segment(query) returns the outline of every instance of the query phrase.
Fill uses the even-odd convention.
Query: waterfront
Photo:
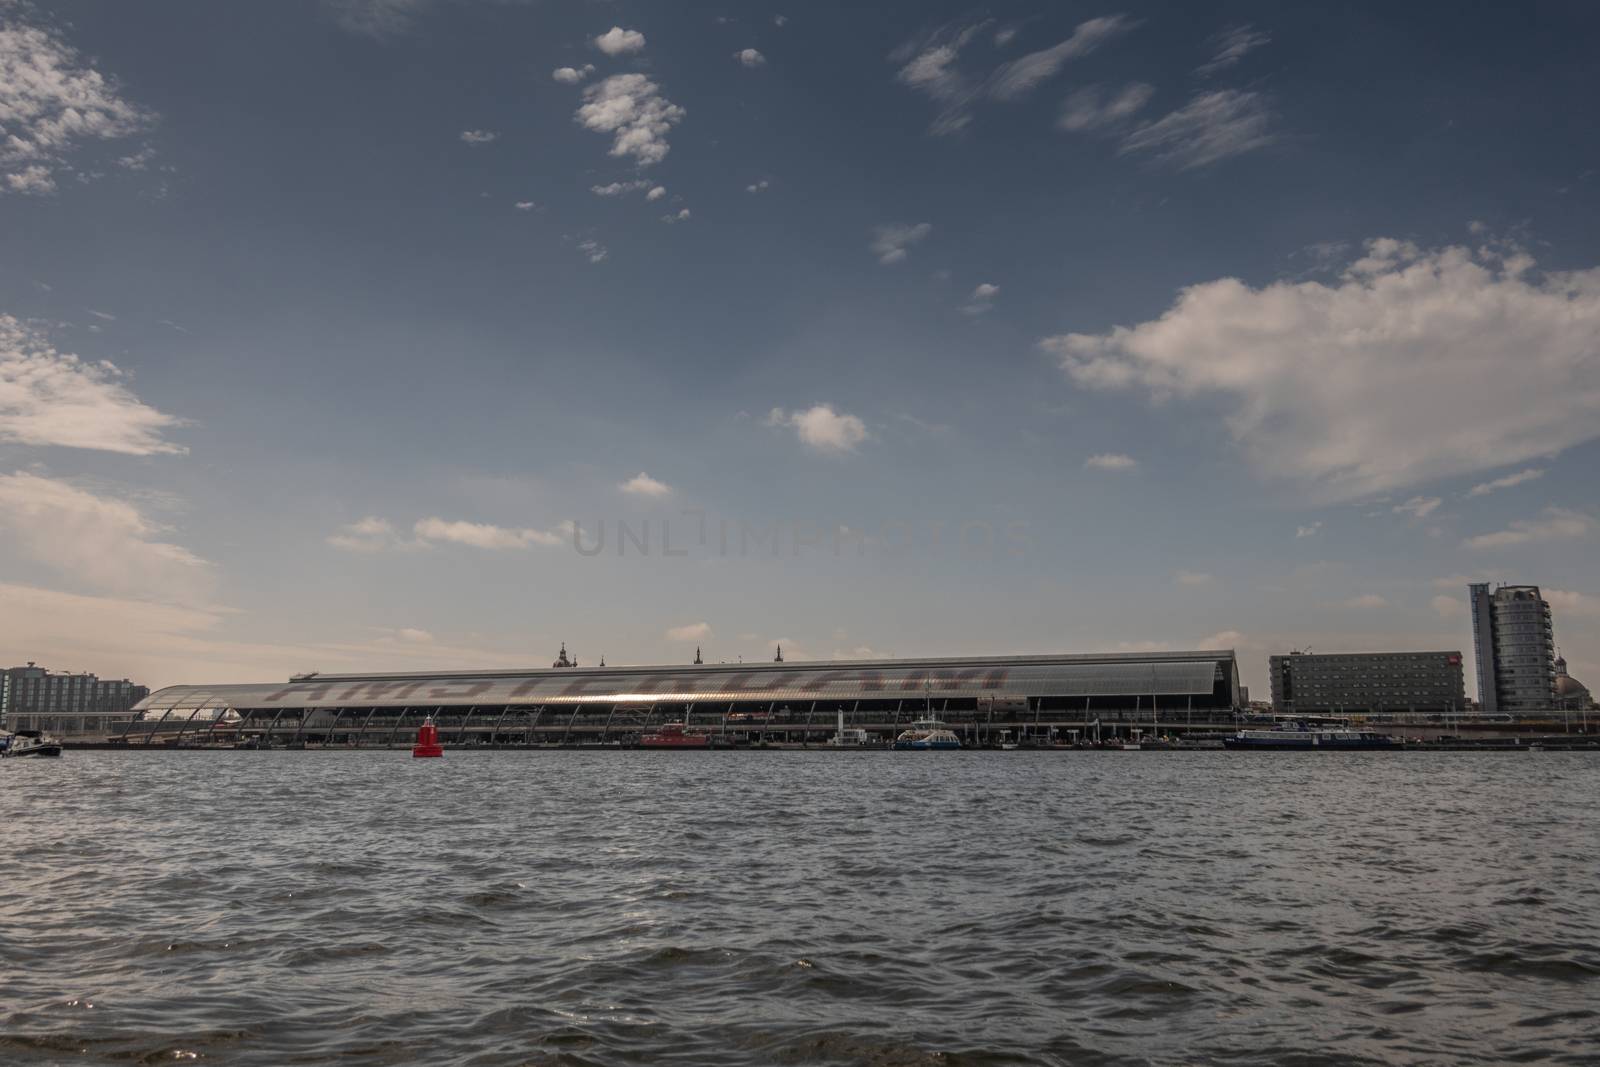
[[[451,752],[444,761],[412,761],[403,751],[85,753],[0,767],[0,844],[9,860],[0,899],[0,1062],[24,1064],[203,1060],[247,1064],[1229,1063],[1594,1062],[1600,1052],[1600,887],[1595,880],[1600,764],[1583,754],[1095,754],[1065,760],[1042,752],[854,755],[850,753]]]

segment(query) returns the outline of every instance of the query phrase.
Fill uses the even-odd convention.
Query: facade
[[[1565,658],[1558,655],[1555,661],[1555,708],[1567,711],[1588,711],[1594,703],[1590,690],[1582,683],[1568,674]]]
[[[104,736],[122,732],[134,717],[133,706],[149,695],[149,689],[126,680],[102,680],[93,674],[53,673],[30,662],[26,666],[9,668],[0,673],[0,727],[13,731],[40,730],[59,735]]]
[[[1465,709],[1463,657],[1460,651],[1430,651],[1329,654],[1292,653],[1269,658],[1273,709],[1276,714],[1449,713]]]
[[[554,666],[550,669],[435,673],[299,675],[284,683],[168,687],[149,696],[136,707],[145,716],[132,736],[181,731],[278,737],[336,738],[353,743],[414,727],[423,715],[433,715],[449,736],[470,736],[496,744],[513,734],[533,743],[621,740],[651,724],[683,720],[692,727],[749,732],[757,723],[762,734],[800,740],[832,734],[840,711],[851,717],[851,725],[887,729],[929,713],[962,724],[1085,722],[1097,719],[1175,722],[1230,719],[1239,705],[1240,689],[1234,652],[1209,650],[1197,652],[800,662],[621,667]]]
[[[1484,712],[1516,712],[1544,710],[1555,706],[1555,651],[1551,610],[1536,586],[1501,586],[1492,589],[1489,583],[1469,584],[1480,704]]]

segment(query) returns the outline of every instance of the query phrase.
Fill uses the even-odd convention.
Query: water
[[[1600,1062],[1600,759],[1584,754],[454,752],[439,762],[393,753],[85,753],[0,765],[0,1063],[402,1064],[1227,1064]]]

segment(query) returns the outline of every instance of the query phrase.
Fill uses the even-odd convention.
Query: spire
[[[558,658],[552,665],[553,668],[565,668],[572,667],[576,665],[575,661],[569,659],[567,649],[562,641]]]
[[[605,659],[602,652],[599,662],[598,666],[602,668],[606,666]]]
[[[776,653],[774,662],[784,662],[781,649],[781,644],[776,645]]]
[[[700,646],[697,646],[694,662],[695,665],[699,665],[703,664],[702,652]]]

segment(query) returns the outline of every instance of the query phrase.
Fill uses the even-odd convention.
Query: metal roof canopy
[[[1211,694],[1222,669],[1231,688],[1236,671],[1233,650],[853,661],[824,661],[483,671],[297,675],[286,683],[166,687],[135,706],[146,711],[191,705],[195,697],[241,709],[274,708],[573,704],[631,702],[739,702],[914,699],[930,693],[942,698],[991,695],[1061,697]]]

